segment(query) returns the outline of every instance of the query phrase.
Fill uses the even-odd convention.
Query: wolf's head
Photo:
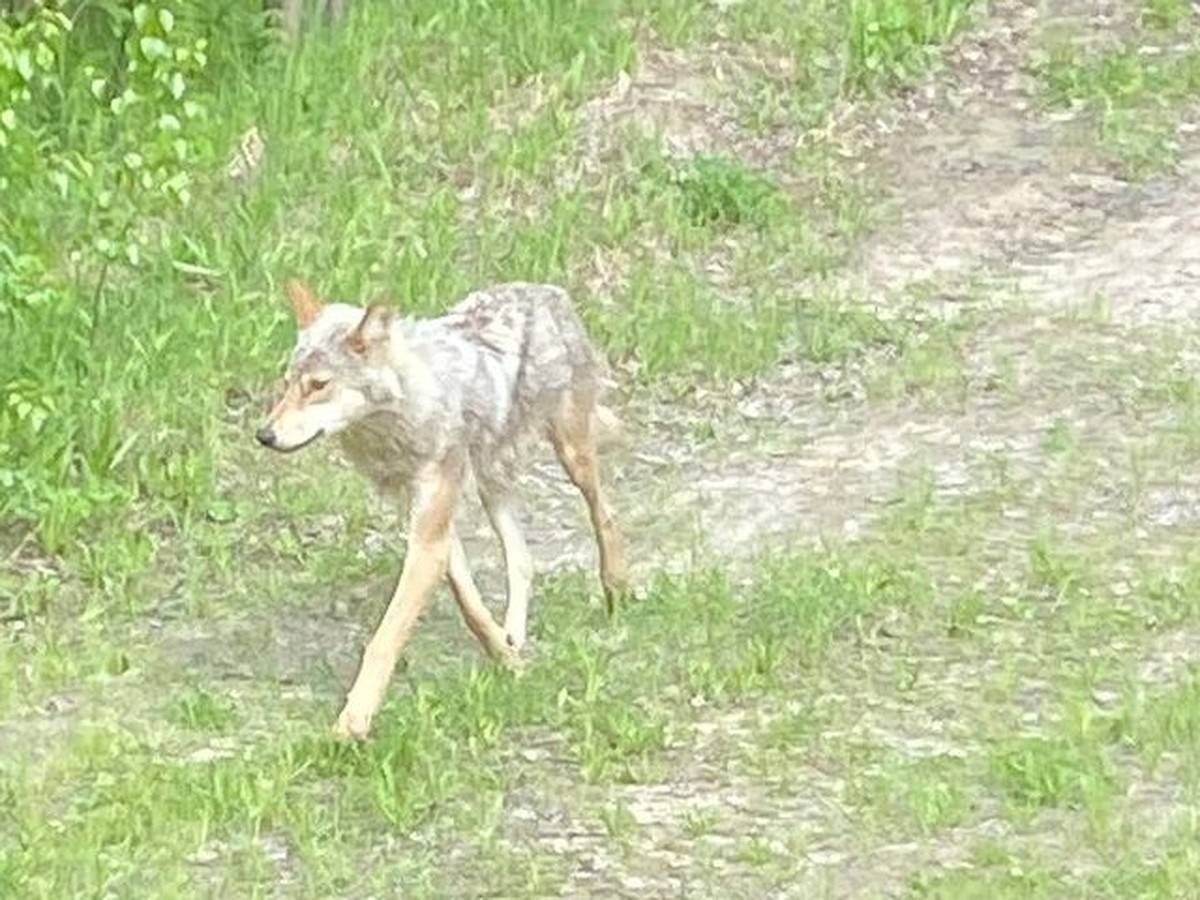
[[[284,453],[302,448],[323,435],[333,435],[349,427],[400,396],[399,376],[393,361],[393,311],[379,305],[362,308],[339,303],[323,304],[303,282],[292,280],[286,287],[300,333],[284,377],[284,394],[255,435],[260,444]]]

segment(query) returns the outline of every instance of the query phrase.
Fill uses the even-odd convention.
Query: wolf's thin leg
[[[507,583],[507,602],[503,628],[513,649],[520,649],[526,641],[528,611],[534,573],[534,563],[519,522],[518,506],[514,494],[502,488],[489,487],[479,493],[485,510],[503,548]]]
[[[594,400],[589,396],[573,392],[566,396],[559,414],[553,424],[552,439],[559,462],[586,500],[599,551],[601,580],[610,612],[627,590],[627,573],[623,538],[613,510],[609,505],[600,480],[597,448],[593,430]]]
[[[449,580],[452,591],[466,624],[489,654],[499,659],[506,659],[512,655],[506,639],[505,632],[496,622],[482,601],[480,593],[474,582],[463,546],[455,529],[451,527],[449,566]]]
[[[409,541],[402,572],[393,596],[375,633],[365,648],[360,668],[335,727],[335,732],[344,736],[364,737],[369,733],[372,718],[377,711],[404,646],[438,582],[447,571],[451,552],[453,515],[459,499],[463,472],[462,460],[445,460],[427,465],[419,475],[414,487]]]

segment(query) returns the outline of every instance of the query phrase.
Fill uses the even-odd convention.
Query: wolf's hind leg
[[[465,622],[488,654],[500,660],[509,660],[513,652],[506,640],[505,630],[500,627],[482,601],[480,593],[474,582],[465,552],[458,533],[451,527],[448,576],[451,589]]]
[[[623,536],[601,483],[596,438],[596,421],[597,411],[594,392],[573,390],[565,394],[558,413],[552,423],[551,436],[558,460],[570,479],[582,494],[587,504],[599,551],[601,579],[610,613],[619,599],[627,593],[627,571]]]

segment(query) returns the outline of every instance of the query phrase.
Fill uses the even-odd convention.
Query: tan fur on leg
[[[481,492],[481,497],[485,510],[502,546],[504,557],[507,585],[507,601],[504,622],[504,630],[512,647],[519,650],[526,641],[528,611],[534,573],[533,559],[520,526],[515,498],[506,490],[491,490]]]
[[[588,398],[573,394],[567,396],[562,412],[554,424],[552,439],[558,459],[571,480],[583,495],[587,504],[599,551],[601,580],[610,614],[616,603],[627,593],[627,575],[623,537],[613,511],[608,504],[600,481],[596,442],[593,433],[593,402]]]
[[[515,664],[513,648],[509,646],[504,629],[499,626],[482,601],[480,593],[474,582],[461,540],[452,528],[449,561],[449,580],[452,591],[465,622],[488,654],[499,661],[510,665]]]
[[[360,669],[335,727],[335,732],[341,736],[365,737],[369,732],[372,718],[378,709],[399,658],[417,620],[426,606],[433,590],[448,569],[452,538],[452,518],[459,499],[463,467],[461,459],[428,464],[418,476],[414,493],[410,537],[401,577],[378,628],[365,649]]]

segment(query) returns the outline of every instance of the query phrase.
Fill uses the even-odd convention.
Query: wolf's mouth
[[[308,446],[324,435],[324,428],[316,432],[306,440],[300,443],[290,447],[280,447],[276,445],[271,448],[281,453],[288,454],[296,452]]]

